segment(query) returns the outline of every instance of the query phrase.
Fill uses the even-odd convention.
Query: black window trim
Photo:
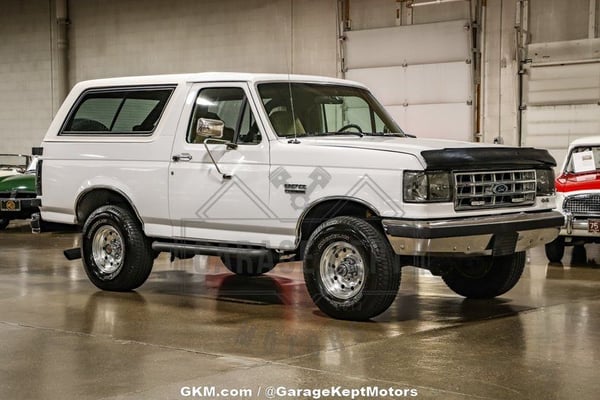
[[[60,128],[58,136],[109,137],[113,136],[124,137],[145,137],[152,136],[157,128],[178,84],[164,84],[152,85],[146,85],[97,87],[86,89],[81,93],[69,111]],[[162,89],[170,89],[169,95],[153,129],[150,131],[138,131],[135,133],[130,132],[98,131],[65,131],[65,127],[74,115],[85,98],[91,93],[129,92],[145,90],[159,90]],[[115,116],[117,116],[127,96],[124,97]]]
[[[190,135],[192,128],[195,106],[195,102],[203,90],[208,89],[226,89],[237,88],[241,89],[244,95],[244,100],[242,107],[248,107],[249,110],[255,121],[258,122],[256,115],[253,111],[249,101],[250,95],[249,91],[245,90],[245,86],[241,85],[245,82],[214,82],[215,86],[212,85],[202,86],[194,93],[195,100],[189,115],[185,139],[187,144],[196,145],[204,143],[198,143],[190,142]],[[259,145],[264,141],[264,136],[261,132],[261,141],[257,143],[238,143],[239,133],[239,129],[241,122],[241,112],[236,123],[236,129],[232,143],[239,145]],[[203,84],[213,83],[211,82],[200,82]],[[258,132],[260,132],[259,128]]]

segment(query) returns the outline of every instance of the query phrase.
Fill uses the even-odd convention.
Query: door
[[[246,83],[213,83],[209,84],[197,84],[193,86],[184,110],[176,135],[169,172],[169,203],[171,223],[173,228],[173,237],[209,241],[264,244],[265,220],[270,220],[274,217],[268,206],[269,190],[269,144],[262,125],[256,118],[256,107]],[[220,143],[196,134],[196,123],[201,118],[219,120],[224,123],[224,133]]]

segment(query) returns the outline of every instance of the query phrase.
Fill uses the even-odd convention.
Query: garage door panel
[[[542,66],[536,66],[529,68],[527,78],[528,105],[563,104],[590,102],[597,101],[600,95],[600,63],[590,63],[592,64],[570,65]]]
[[[471,106],[464,104],[426,104],[428,105],[400,106],[391,106],[387,108],[392,116],[405,132],[421,137],[443,139],[451,138],[455,140],[470,141],[472,140]]]
[[[440,103],[465,103],[471,99],[471,92],[465,82],[471,82],[471,66],[463,62],[419,65],[404,67],[388,67],[359,69],[349,70],[346,75],[347,79],[359,81],[371,88],[376,97],[385,105],[404,105]]]
[[[544,64],[536,63],[530,64],[524,77],[524,103],[527,107],[522,113],[522,137],[521,142],[523,146],[532,146],[548,149],[560,164],[566,155],[568,146],[573,140],[600,134],[600,107],[597,103],[600,97],[600,63],[592,60],[568,60],[563,64]],[[564,50],[564,58],[569,53]],[[530,45],[530,55],[533,49]]]
[[[347,41],[346,68],[351,69],[394,66],[403,65],[438,63],[452,61],[463,61],[470,58],[467,32],[468,20],[458,20],[439,23],[393,27],[377,29],[346,32]]]
[[[406,89],[406,79],[405,68],[400,66],[394,67],[366,68],[347,70],[345,78],[356,81],[364,84],[368,87],[381,103],[387,106],[396,105],[401,105],[405,103],[407,94]]]
[[[473,132],[473,112],[471,104],[473,84],[472,73],[472,65],[465,61],[470,58],[469,34],[467,20],[348,32],[345,44],[346,78],[363,83],[370,88],[375,95],[403,128],[418,136],[471,141]]]
[[[406,68],[407,98],[409,104],[444,103],[465,103],[470,100],[471,94],[469,82],[471,82],[471,66],[463,62],[455,62],[451,63],[445,63],[410,66]]]
[[[523,114],[523,119],[527,129],[523,144],[526,146],[536,146],[551,149],[565,149],[572,140],[579,138],[591,136],[600,134],[600,106],[592,104],[585,104],[583,105],[549,106],[529,107]]]

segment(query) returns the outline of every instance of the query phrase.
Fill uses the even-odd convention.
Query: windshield
[[[371,135],[397,135],[404,136],[403,132],[388,115],[383,108],[367,90],[356,87],[326,84],[277,82],[258,84],[258,90],[274,131],[281,137],[340,134]]]
[[[571,152],[566,167],[566,172],[576,173],[591,172],[600,170],[600,146],[585,146],[574,148]]]
[[[30,160],[29,156],[14,154],[0,154],[0,171],[25,170]]]

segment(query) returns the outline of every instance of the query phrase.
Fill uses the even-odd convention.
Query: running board
[[[64,256],[70,261],[82,258],[81,252],[81,248],[71,248],[73,249],[68,249],[63,251]]]
[[[152,245],[152,250],[160,252],[169,252],[178,257],[187,257],[195,255],[209,255],[213,256],[234,255],[242,254],[246,256],[259,257],[266,257],[270,256],[271,250],[264,248],[225,247],[216,245],[172,243],[166,242],[154,242]]]

